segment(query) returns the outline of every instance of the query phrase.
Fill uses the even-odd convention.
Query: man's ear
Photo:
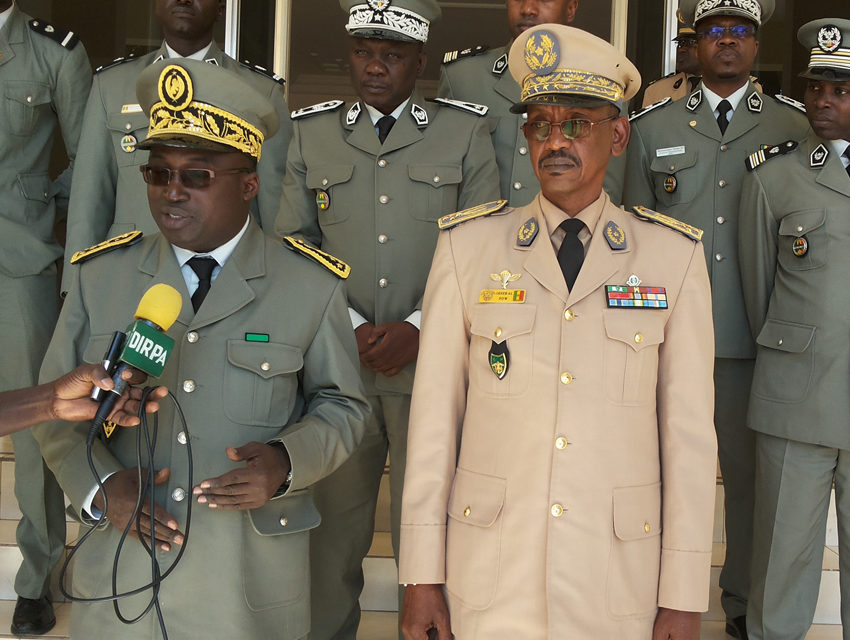
[[[251,173],[244,175],[242,181],[242,196],[244,201],[249,201],[258,196],[259,188],[259,178],[256,170]]]
[[[623,116],[613,122],[612,127],[613,133],[611,151],[612,156],[617,157],[624,153],[628,144],[630,137],[630,124],[629,119]]]

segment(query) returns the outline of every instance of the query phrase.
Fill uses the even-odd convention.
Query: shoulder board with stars
[[[33,19],[28,22],[30,29],[36,33],[48,37],[67,49],[72,51],[79,41],[78,37],[74,32],[59,28],[49,23],[39,19]]]
[[[254,64],[246,60],[239,62],[241,66],[271,79],[280,85],[284,85],[286,81],[282,77],[262,66]]]
[[[642,220],[653,222],[679,232],[691,239],[695,241],[700,241],[703,235],[703,230],[697,228],[671,217],[657,212],[642,206],[635,206],[632,208],[635,216]]]
[[[284,246],[294,251],[303,255],[324,267],[332,273],[342,279],[346,279],[350,276],[351,269],[349,265],[330,254],[321,250],[302,240],[286,235],[283,239]]]
[[[476,46],[465,49],[445,52],[443,58],[443,64],[448,64],[464,58],[478,55],[485,52],[490,48],[486,45],[478,45]]]
[[[445,98],[435,98],[435,102],[442,104],[475,114],[479,116],[485,116],[488,112],[489,108],[487,106],[471,102],[457,100]]]
[[[333,111],[337,109],[345,103],[341,100],[333,100],[316,104],[300,109],[291,112],[291,117],[293,120],[313,115],[324,112]]]
[[[672,102],[672,98],[668,96],[661,100],[648,106],[641,110],[633,114],[629,118],[629,122],[636,120],[641,117],[652,111],[665,105]]]
[[[805,114],[806,110],[805,106],[803,103],[793,99],[781,94],[774,95],[774,99],[781,103],[783,103],[794,108],[795,108]]]
[[[97,67],[93,73],[98,74],[104,71],[116,67],[125,63],[131,62],[137,59],[136,57],[131,55],[127,57],[120,57],[115,59],[111,62],[107,64]]]
[[[489,215],[497,212],[503,209],[508,201],[506,200],[499,200],[479,205],[441,217],[438,221],[438,228],[441,230],[448,230],[464,222]]]
[[[794,150],[798,145],[796,141],[790,140],[778,145],[769,145],[762,149],[752,154],[746,158],[745,163],[748,171],[753,171],[759,166],[771,159],[788,153]]]
[[[141,241],[143,236],[143,232],[136,230],[106,240],[91,247],[74,253],[70,261],[71,264],[81,264],[97,256],[114,250],[119,248],[131,246]]]

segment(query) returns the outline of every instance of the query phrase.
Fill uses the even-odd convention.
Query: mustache
[[[565,150],[561,149],[559,150],[552,151],[540,158],[538,162],[538,166],[541,170],[544,168],[544,164],[549,160],[556,159],[561,159],[568,160],[577,167],[581,167],[581,162],[578,156]]]

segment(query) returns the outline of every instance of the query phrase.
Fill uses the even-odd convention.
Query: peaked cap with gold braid
[[[158,145],[187,148],[198,148],[221,152],[238,151],[259,160],[263,141],[276,133],[279,127],[279,118],[271,102],[236,74],[223,68],[200,61],[185,59],[176,60],[165,59],[147,67],[139,77],[136,87],[139,103],[151,119],[147,137],[138,147],[145,150]]]

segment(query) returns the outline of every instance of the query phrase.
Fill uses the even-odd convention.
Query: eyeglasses
[[[603,123],[617,119],[620,115],[615,115],[604,119],[596,121],[582,119],[575,119],[558,122],[539,121],[524,123],[523,128],[527,136],[532,135],[540,142],[546,141],[550,136],[553,125],[559,128],[564,138],[571,140],[588,137],[591,133],[594,126]]]
[[[179,176],[180,183],[187,189],[206,189],[217,176],[242,173],[252,173],[254,169],[242,168],[224,170],[198,169],[172,169],[164,167],[158,167],[147,165],[141,165],[140,170],[146,183],[158,187],[165,187],[171,183],[175,176]]]
[[[697,37],[710,40],[720,40],[727,32],[732,38],[740,40],[754,35],[756,31],[755,27],[751,25],[736,25],[732,26],[716,26],[703,30],[697,31]]]

